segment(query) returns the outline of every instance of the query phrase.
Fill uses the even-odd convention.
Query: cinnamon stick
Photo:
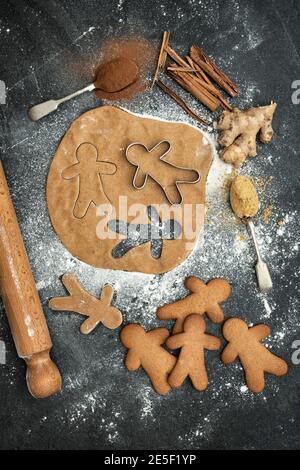
[[[201,68],[188,55],[186,58],[187,62],[183,59],[169,46],[166,49],[168,55],[178,64],[180,70],[176,71],[173,63],[171,67],[168,67],[168,71],[171,77],[181,86],[194,96],[213,112],[221,105],[225,109],[230,110],[232,109],[228,102],[224,99],[219,91],[213,85]],[[186,72],[190,67],[197,67],[199,74],[184,76],[180,73],[180,76],[174,72]],[[198,80],[202,80],[199,83]]]
[[[165,31],[162,38],[160,50],[157,63],[151,87],[152,88],[157,79],[160,70],[164,67],[167,57],[167,52],[166,50],[168,46],[170,36],[170,32]]]
[[[220,101],[221,106],[226,110],[232,111],[232,107],[231,106],[225,99],[222,94],[211,82],[203,71],[201,71],[200,67],[195,64],[189,56],[185,56],[187,60],[191,66],[195,67],[195,80],[200,81],[201,85],[211,92],[213,95],[217,97]],[[197,71],[200,71],[200,74],[197,73]],[[180,71],[183,71],[183,67],[182,70]]]
[[[195,63],[209,75],[218,85],[232,97],[236,96],[240,91],[239,87],[225,74],[219,68],[199,46],[193,45],[190,49],[190,55],[194,63]]]
[[[184,68],[184,67],[175,66],[174,66],[167,67],[167,70],[172,71],[189,72],[196,72],[196,69],[195,69],[191,67],[187,68],[189,67]]]
[[[169,71],[169,75],[181,86],[195,97],[209,109],[213,112],[217,110],[221,102],[214,96],[208,90],[195,80],[195,78],[186,73],[175,72]]]
[[[182,59],[169,45],[166,49],[168,55],[179,65],[185,68],[189,67],[189,64]]]
[[[161,61],[160,68],[164,68],[167,58],[167,48],[169,44],[170,36],[170,32],[165,32],[165,38],[163,46],[163,51]]]
[[[195,81],[199,82],[200,85],[205,88],[213,95],[217,98],[219,99],[221,107],[222,105],[223,109],[225,109],[229,111],[232,111],[232,107],[231,106],[225,99],[222,95],[222,93],[215,87],[211,84],[208,84],[201,79],[197,77],[194,77]]]
[[[156,85],[158,86],[176,102],[182,109],[194,119],[201,123],[208,126],[208,122],[198,115],[192,111],[190,107],[186,104],[182,98],[177,95],[177,94],[161,81],[160,80],[156,80]]]
[[[202,78],[203,80],[209,84],[213,84],[212,83],[210,80],[200,67],[192,60],[190,56],[186,56],[187,63],[188,62],[196,71],[195,73],[198,78]]]

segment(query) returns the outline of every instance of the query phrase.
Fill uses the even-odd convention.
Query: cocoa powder
[[[127,87],[131,85],[138,79],[139,73],[139,69],[136,63],[132,60],[121,57],[100,65],[96,70],[95,79],[94,83],[97,89],[108,93],[121,92]]]

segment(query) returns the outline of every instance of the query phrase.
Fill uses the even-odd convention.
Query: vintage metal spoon
[[[56,100],[49,100],[45,102],[36,105],[30,108],[28,112],[29,117],[32,121],[36,121],[56,110],[59,106],[61,104],[67,101],[88,91],[91,91],[95,89],[95,84],[93,83],[86,87],[71,94],[63,98]]]
[[[250,178],[243,176],[237,176],[231,185],[230,194],[230,202],[234,213],[246,223],[252,236],[257,255],[256,272],[259,288],[262,293],[267,293],[272,289],[273,285],[268,267],[262,258],[256,236],[254,224],[252,218],[257,214],[259,207],[259,202],[256,190]]]
[[[245,220],[248,226],[253,239],[257,255],[257,262],[255,268],[259,287],[262,293],[267,293],[271,291],[273,286],[272,280],[269,271],[267,264],[262,259],[257,240],[255,230],[254,224],[251,218]]]

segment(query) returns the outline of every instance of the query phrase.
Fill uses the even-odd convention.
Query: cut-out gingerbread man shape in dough
[[[137,189],[143,189],[146,185],[148,176],[152,178],[163,190],[166,197],[170,204],[181,204],[182,200],[182,196],[180,190],[179,185],[185,183],[196,183],[201,179],[198,171],[188,168],[178,167],[166,159],[171,149],[171,144],[167,141],[162,141],[149,150],[144,144],[137,142],[130,144],[126,150],[126,158],[131,164],[137,167],[133,180],[133,186]]]
[[[250,328],[243,320],[236,318],[231,318],[225,322],[223,329],[223,334],[225,338],[229,343],[222,352],[221,359],[224,364],[228,364],[233,362],[239,358],[244,370],[246,383],[249,389],[255,393],[259,393],[263,391],[265,384],[264,372],[279,376],[286,375],[288,367],[285,361],[269,351],[260,341],[270,335],[270,328],[266,325],[260,324]]]
[[[123,322],[122,313],[116,308],[111,306],[111,303],[113,295],[113,289],[111,285],[105,285],[102,289],[100,299],[97,299],[86,291],[72,274],[67,273],[62,276],[62,282],[71,296],[51,298],[49,302],[49,307],[53,310],[57,310],[75,312],[88,317],[82,324],[80,328],[81,333],[88,334],[93,331],[100,322],[106,327],[110,329],[115,329]]]
[[[125,361],[125,365],[129,371],[135,371],[141,366],[145,371],[149,377],[153,386],[157,393],[164,395],[171,389],[167,379],[176,362],[176,358],[161,346],[169,336],[169,331],[165,328],[158,328],[145,333],[143,327],[137,324],[129,324],[122,329],[120,336],[121,341],[124,346],[129,349]]]
[[[167,347],[171,349],[181,348],[180,354],[176,364],[169,377],[168,382],[172,388],[180,387],[186,378],[190,377],[192,383],[195,388],[200,391],[205,390],[208,384],[208,378],[205,364],[204,349],[212,350],[216,350],[220,348],[221,342],[217,337],[209,335],[205,333],[205,320],[200,316],[196,314],[188,316],[185,320],[183,327],[184,331],[168,338],[166,342]]]
[[[206,313],[210,320],[215,323],[219,323],[223,321],[224,317],[223,311],[219,304],[227,299],[231,293],[231,288],[229,283],[223,279],[213,279],[206,284],[202,280],[192,275],[185,280],[185,287],[192,292],[186,297],[173,303],[160,307],[157,311],[157,317],[162,320],[174,319],[176,322],[173,328],[173,334],[180,333],[183,329],[183,323],[186,317],[194,313],[201,315]]]
[[[77,148],[76,157],[78,162],[66,168],[62,172],[62,177],[67,180],[75,178],[79,178],[79,183],[78,196],[73,211],[73,215],[77,218],[81,219],[85,216],[91,203],[93,203],[97,206],[108,202],[108,199],[103,189],[101,178],[101,174],[108,175],[113,175],[117,169],[114,163],[98,160],[98,150],[92,143],[84,142]]]

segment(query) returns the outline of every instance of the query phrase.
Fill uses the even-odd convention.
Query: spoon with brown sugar
[[[237,176],[231,185],[230,192],[230,201],[232,209],[236,216],[242,219],[248,226],[253,239],[257,255],[256,272],[259,287],[261,292],[266,293],[272,289],[273,285],[267,265],[262,259],[256,236],[254,224],[252,218],[257,214],[259,207],[259,199],[255,187],[252,182],[251,179],[246,176]]]
[[[94,82],[84,88],[57,100],[51,100],[35,105],[29,109],[28,114],[31,120],[36,121],[56,110],[63,103],[88,91],[91,91],[97,89],[109,94],[119,92],[124,90],[138,80],[139,73],[139,69],[137,65],[133,60],[121,57],[100,65],[96,70]]]

